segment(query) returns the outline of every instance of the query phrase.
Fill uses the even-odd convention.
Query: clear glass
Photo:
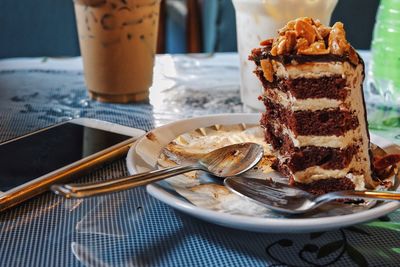
[[[241,82],[241,101],[251,110],[263,110],[263,105],[257,98],[262,92],[262,85],[253,73],[254,68],[254,64],[248,61],[248,56],[252,49],[259,46],[260,41],[276,36],[277,30],[281,28],[290,20],[300,17],[306,16],[318,19],[324,24],[328,25],[331,17],[332,12],[337,3],[337,0],[243,0],[232,0],[235,8],[236,18],[238,48],[240,60]]]
[[[374,29],[372,45],[372,59],[370,64],[369,73],[370,80],[369,83],[369,92],[368,101],[375,103],[380,103],[388,106],[399,107],[400,99],[400,0],[382,0],[378,10]]]

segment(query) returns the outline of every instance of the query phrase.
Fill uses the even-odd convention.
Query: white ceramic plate
[[[372,220],[389,213],[400,208],[400,203],[394,202],[387,202],[377,205],[373,208],[345,215],[315,218],[262,217],[231,214],[199,207],[192,204],[173,190],[161,184],[156,184],[147,185],[147,191],[154,197],[176,209],[183,212],[206,221],[227,227],[250,231],[263,232],[271,232],[276,233],[280,232],[291,233],[316,232],[340,228]],[[225,125],[242,123],[249,124],[257,124],[260,118],[260,114],[221,114],[194,118],[175,122],[155,129],[136,142],[135,146],[130,149],[127,158],[128,171],[132,174],[156,169],[157,161],[160,154],[165,146],[177,137],[182,134],[193,130],[199,128],[217,124],[225,124]],[[385,139],[375,135],[371,135],[371,141],[383,148],[393,145]]]

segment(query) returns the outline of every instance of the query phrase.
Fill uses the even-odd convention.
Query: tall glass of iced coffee
[[[78,31],[81,54],[83,58],[85,79],[90,96],[99,101],[124,103],[142,101],[148,99],[148,92],[152,82],[154,60],[157,36],[160,0],[74,0],[74,5]]]

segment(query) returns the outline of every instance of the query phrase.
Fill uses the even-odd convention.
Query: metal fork
[[[239,195],[264,206],[272,210],[283,213],[294,214],[301,214],[310,211],[327,202],[338,199],[366,199],[381,200],[400,201],[400,193],[385,191],[371,191],[373,190],[357,191],[353,190],[333,192],[318,196],[314,196],[303,190],[285,184],[279,183],[269,180],[241,177],[229,177],[224,180],[225,186],[233,192]]]

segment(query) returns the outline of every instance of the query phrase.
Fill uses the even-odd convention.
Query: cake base
[[[331,178],[315,181],[307,184],[299,183],[295,182],[294,185],[295,186],[314,195],[320,195],[331,192],[347,190],[354,190],[355,186],[353,182],[349,179],[345,177],[341,178]]]

